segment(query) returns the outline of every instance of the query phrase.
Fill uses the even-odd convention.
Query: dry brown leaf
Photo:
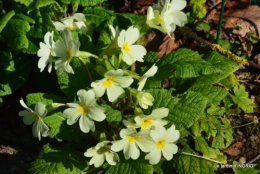
[[[242,142],[238,142],[231,145],[231,146],[225,149],[222,149],[221,151],[231,156],[236,156],[242,152],[239,150],[242,146],[244,144]]]
[[[171,51],[175,50],[180,46],[181,42],[179,39],[175,38],[174,40],[169,37],[168,35],[158,32],[150,31],[144,36],[143,41],[143,46],[146,47],[147,51],[159,52],[158,53],[158,55],[161,56],[164,54],[170,53]],[[174,39],[174,33],[173,33],[171,35]]]

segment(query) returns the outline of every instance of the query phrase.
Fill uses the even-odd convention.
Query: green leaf
[[[21,36],[13,37],[9,40],[8,39],[7,45],[11,48],[17,51],[18,50],[27,49],[29,44],[26,35],[19,35]]]
[[[88,167],[87,160],[87,159],[84,155],[83,156],[84,152],[80,152],[73,149],[69,146],[68,145],[64,146],[61,147],[63,148],[58,148],[49,144],[45,144],[47,145],[44,145],[42,150],[36,160],[31,163],[29,169],[28,174],[35,174],[48,173],[52,174],[56,173],[69,174],[78,174],[80,173]]]
[[[221,118],[221,124],[218,120],[218,122],[214,122],[216,128],[218,132],[217,131],[217,136],[213,139],[212,146],[212,147],[217,148],[225,148],[229,146],[233,140],[233,135],[232,137],[233,132],[233,128],[232,130],[230,122],[229,120],[225,118]]]
[[[153,96],[155,100],[153,105],[150,109],[149,112],[145,111],[146,113],[150,114],[152,110],[157,108],[164,107],[169,108],[169,113],[167,117],[166,118],[169,122],[169,124],[174,124],[176,127],[176,129],[180,130],[180,131],[193,125],[195,121],[196,121],[203,115],[204,109],[205,111],[207,101],[205,97],[204,97],[199,93],[193,92],[189,92],[186,94],[180,97],[181,98],[172,97],[171,92],[170,90],[156,89],[152,90],[147,90],[147,92],[150,92]]]
[[[242,110],[247,113],[253,113],[253,110],[256,106],[254,102],[248,98],[248,92],[245,91],[245,87],[242,85],[238,85],[240,86],[235,86],[233,90],[235,95],[231,95],[232,98],[235,103],[238,104],[239,108],[240,106]]]
[[[106,20],[107,20],[113,16],[114,16],[114,15],[113,11],[102,9],[104,8],[95,8],[93,9],[85,8],[83,12],[85,14],[86,18],[87,21],[86,21],[88,25],[94,25],[95,29],[95,30],[100,31],[104,28],[99,26],[102,24],[101,23]]]
[[[66,120],[62,113],[64,109],[63,108],[59,108],[55,110],[48,112],[47,116],[43,119],[46,124],[50,127],[49,135],[52,139],[54,137],[59,140],[63,140],[80,142],[81,140],[86,138],[86,134],[83,133],[79,128],[78,124],[70,125],[72,126],[67,125]],[[58,96],[48,94],[38,93],[31,93],[33,94],[29,94],[26,96],[28,107],[29,105],[32,109],[32,105],[36,104],[38,102],[42,102],[46,104],[48,108],[52,108],[51,104],[54,103],[63,103],[70,102],[66,99],[64,99]]]
[[[207,134],[207,136],[210,136],[215,137],[218,131],[216,128],[216,123],[217,123],[221,122],[214,116],[209,115],[202,117],[201,118],[199,121],[200,122],[199,125],[201,131],[205,131]]]
[[[233,168],[232,168],[235,174],[259,174],[260,172],[260,170],[259,165],[251,164],[240,164],[239,162],[235,161],[233,161]],[[234,167],[235,166],[237,167]]]
[[[102,104],[102,107],[105,108],[106,119],[112,126],[116,126],[118,123],[119,122],[122,120],[122,113],[120,111],[116,110],[115,111],[112,107],[108,106],[110,105]]]
[[[127,160],[127,161],[123,159],[124,160],[122,160],[114,166],[112,166],[107,170],[106,174],[153,174],[153,166],[149,164],[147,164],[147,161],[142,160]]]
[[[0,81],[0,96],[3,96],[11,94],[16,90],[19,88],[26,82],[29,75],[30,74],[33,63],[32,59],[31,59],[24,57],[20,57],[18,56],[14,58],[12,58],[12,54],[9,52],[0,52],[1,63],[0,66],[0,72],[1,76]]]
[[[143,16],[135,14],[129,13],[123,13],[119,14],[116,14],[116,17],[118,21],[119,28],[121,29],[125,29],[125,30],[131,26],[138,20],[142,18]]]
[[[0,20],[0,33],[1,33],[3,29],[11,18],[15,15],[15,13],[13,9],[12,11],[10,11],[3,15]]]
[[[21,13],[19,14],[17,14],[16,17],[20,18],[22,20],[26,21],[31,24],[35,24],[35,21],[31,18],[28,16]]]
[[[215,69],[219,70],[220,71],[207,75],[202,75],[196,79],[194,85],[199,84],[199,85],[205,83],[209,84],[213,84],[218,82],[223,79],[227,77],[234,72],[239,69],[239,65],[228,58],[224,56],[223,56],[218,53],[214,51],[210,51],[209,53],[204,56],[205,60],[211,64]]]
[[[209,158],[213,159],[218,157],[219,155],[223,155],[223,153],[221,153],[219,149],[217,149],[210,147],[208,143],[207,142],[204,137],[200,136],[198,137],[196,137],[195,142],[195,146],[196,150],[197,150],[203,153],[203,157]],[[223,162],[227,162],[225,161],[220,161]]]
[[[210,85],[212,84],[202,83],[201,84],[197,84],[192,86],[189,90],[189,91],[193,91],[201,93],[206,99],[207,97],[208,104],[219,104],[221,100],[223,100],[224,97],[228,95],[228,91],[225,89],[221,87]]]
[[[174,161],[175,161],[174,165],[178,173],[179,174],[213,174],[214,172],[214,163],[206,160],[204,159],[199,158],[183,154],[182,155],[181,153],[174,156]],[[194,155],[198,155],[188,147],[186,146],[185,146],[182,152],[188,153]]]
[[[1,34],[2,34],[8,38],[10,38],[20,36],[25,34],[30,30],[30,26],[28,22],[26,21],[24,21],[20,19],[11,19],[7,24],[5,28],[3,30]]]
[[[32,0],[15,0],[13,1],[18,2],[25,5],[26,6],[27,6],[33,2]]]
[[[75,74],[70,74],[64,71],[62,74],[58,75],[57,74],[58,80],[58,82],[60,86],[60,88],[64,93],[66,95],[70,98],[69,99],[73,100],[76,95],[78,90],[83,89],[90,87],[91,81],[88,74],[85,66],[81,63],[79,59],[75,58],[70,62],[71,67],[72,66],[74,73]],[[94,71],[95,72],[93,65],[90,63],[88,62],[86,63],[89,69],[89,73],[90,71],[92,76]]]
[[[216,68],[206,61],[201,58],[198,53],[186,48],[181,48],[169,54],[164,55],[160,60],[157,65],[158,65],[158,71],[156,75],[154,76],[163,77],[169,77],[172,73],[170,72],[174,70],[173,75],[176,77],[189,78],[194,77],[198,77],[199,75],[206,74],[204,75],[210,74],[214,72],[216,72]]]
[[[94,6],[105,1],[106,0],[62,0],[63,3],[67,4],[71,4],[76,3],[83,6]]]
[[[37,0],[33,2],[28,6],[28,8],[26,9],[31,10],[38,9],[49,5],[55,3],[57,3],[53,0]]]

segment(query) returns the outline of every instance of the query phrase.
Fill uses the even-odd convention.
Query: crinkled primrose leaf
[[[83,154],[82,152],[77,151],[69,146],[67,145],[61,147],[63,148],[59,148],[49,144],[45,144],[47,145],[44,145],[42,150],[36,160],[32,162],[28,171],[28,174],[50,173],[54,173],[73,174],[80,173],[88,168],[88,166],[86,158]]]

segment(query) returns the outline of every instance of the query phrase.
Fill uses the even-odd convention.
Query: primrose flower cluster
[[[158,164],[162,156],[167,160],[171,160],[174,154],[178,152],[178,147],[174,143],[180,138],[180,133],[173,124],[167,130],[164,126],[169,123],[165,119],[169,113],[169,109],[162,107],[154,109],[149,115],[144,115],[141,109],[147,109],[153,105],[155,99],[152,94],[144,90],[145,85],[148,78],[152,77],[158,72],[158,68],[154,63],[142,76],[136,73],[127,69],[134,66],[136,62],[144,62],[144,57],[147,53],[146,48],[138,43],[141,35],[138,28],[131,26],[125,30],[120,30],[110,25],[108,27],[111,33],[111,44],[101,53],[99,57],[89,52],[80,51],[81,43],[72,37],[74,32],[78,32],[87,35],[88,29],[84,15],[80,13],[76,13],[73,15],[53,23],[57,31],[61,32],[62,37],[54,41],[54,31],[45,33],[44,42],[40,42],[40,48],[36,54],[40,58],[38,62],[38,67],[41,72],[48,66],[47,70],[50,74],[53,68],[53,63],[58,76],[62,73],[67,73],[74,74],[74,70],[70,63],[74,58],[78,58],[85,65],[83,58],[93,57],[97,59],[110,60],[109,56],[114,55],[118,58],[118,66],[109,61],[112,68],[105,69],[106,72],[100,74],[103,78],[91,80],[92,82],[84,89],[79,89],[76,94],[78,99],[77,101],[65,103],[54,103],[47,105],[41,102],[36,102],[34,110],[30,109],[21,98],[20,103],[25,109],[19,112],[19,116],[23,116],[23,122],[27,125],[33,124],[32,131],[33,135],[39,139],[49,136],[49,125],[44,123],[44,119],[50,111],[54,110],[58,107],[68,107],[63,111],[63,115],[68,125],[73,125],[78,122],[80,130],[84,133],[94,132],[96,128],[95,122],[107,121],[107,110],[100,103],[111,105],[114,109],[118,109],[121,103],[128,104],[125,100],[129,100],[133,106],[134,114],[127,120],[123,120],[123,124],[127,128],[119,129],[119,136],[115,134],[110,139],[97,143],[95,147],[88,148],[84,155],[91,158],[89,164],[99,168],[106,161],[111,165],[115,165],[120,161],[118,152],[123,151],[125,159],[138,159],[141,152],[145,153],[145,159],[149,160],[150,164]],[[152,28],[155,28],[169,35],[175,30],[176,25],[183,26],[187,16],[181,11],[186,5],[186,0],[167,0],[160,3],[164,6],[155,5],[148,8],[146,23]]]

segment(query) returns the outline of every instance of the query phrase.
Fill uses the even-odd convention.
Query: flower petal
[[[84,89],[82,89],[77,92],[78,99],[79,97],[80,102],[84,103],[85,105],[89,105],[93,102],[95,98],[95,94],[94,91],[91,90],[87,91]]]
[[[42,118],[44,118],[46,115],[48,111],[47,112],[46,105],[45,104],[41,102],[37,102],[35,106],[35,112]]]
[[[68,125],[72,125],[77,122],[77,121],[82,114],[81,112],[78,112],[78,108],[67,108],[69,109],[65,109],[63,113],[63,114],[67,119],[67,123]]]
[[[105,155],[103,154],[95,154],[91,159],[89,163],[91,166],[93,163],[96,168],[101,166],[104,162],[105,158]]]
[[[106,161],[111,165],[115,165],[119,160],[119,155],[118,157],[117,153],[106,152],[105,154],[106,158]]]
[[[169,142],[173,142],[177,141],[180,137],[180,132],[177,130],[176,130],[174,125],[173,125],[168,129],[167,130],[165,134],[165,137],[168,143]]]
[[[91,157],[95,155],[97,151],[98,150],[94,147],[88,149],[87,150],[84,154],[84,156],[89,157]]]
[[[129,45],[131,45],[135,43],[138,39],[140,34],[138,29],[133,27],[132,25],[131,27],[130,27],[126,30],[125,37],[125,42],[128,42]]]
[[[112,142],[111,150],[116,151],[114,152],[119,152],[120,151],[124,148],[127,143],[127,140],[123,139],[120,140]]]
[[[167,116],[169,112],[169,109],[167,108],[156,108],[158,109],[154,109],[150,115],[151,118],[155,119],[159,119],[163,118]]]
[[[81,116],[79,121],[80,129],[83,131],[81,132],[88,133],[90,130],[95,131],[95,125],[93,120],[87,116]]]
[[[118,97],[124,93],[124,92],[123,88],[112,83],[112,86],[108,87],[107,88],[107,92],[108,98],[110,102],[113,102],[118,99]]]
[[[33,113],[26,110],[21,111],[19,112],[19,116],[24,116],[23,119],[24,124],[29,125],[31,125],[36,119],[33,114]]]
[[[156,149],[153,150],[148,154],[145,156],[145,159],[149,160],[149,163],[152,164],[158,164],[161,158],[161,151]]]
[[[105,110],[101,107],[97,106],[89,106],[89,111],[88,116],[92,118],[93,120],[98,121],[99,121],[99,122],[104,120],[106,117],[105,113],[104,115]]]
[[[166,143],[164,148],[161,149],[162,151],[163,156],[168,160],[171,160],[173,158],[173,154],[177,153],[178,149],[178,147],[174,144],[172,144]]]
[[[127,143],[125,146],[123,151],[124,153],[125,158],[128,159],[131,157],[132,159],[136,159],[140,156],[140,152],[135,142],[131,142],[133,143]]]

